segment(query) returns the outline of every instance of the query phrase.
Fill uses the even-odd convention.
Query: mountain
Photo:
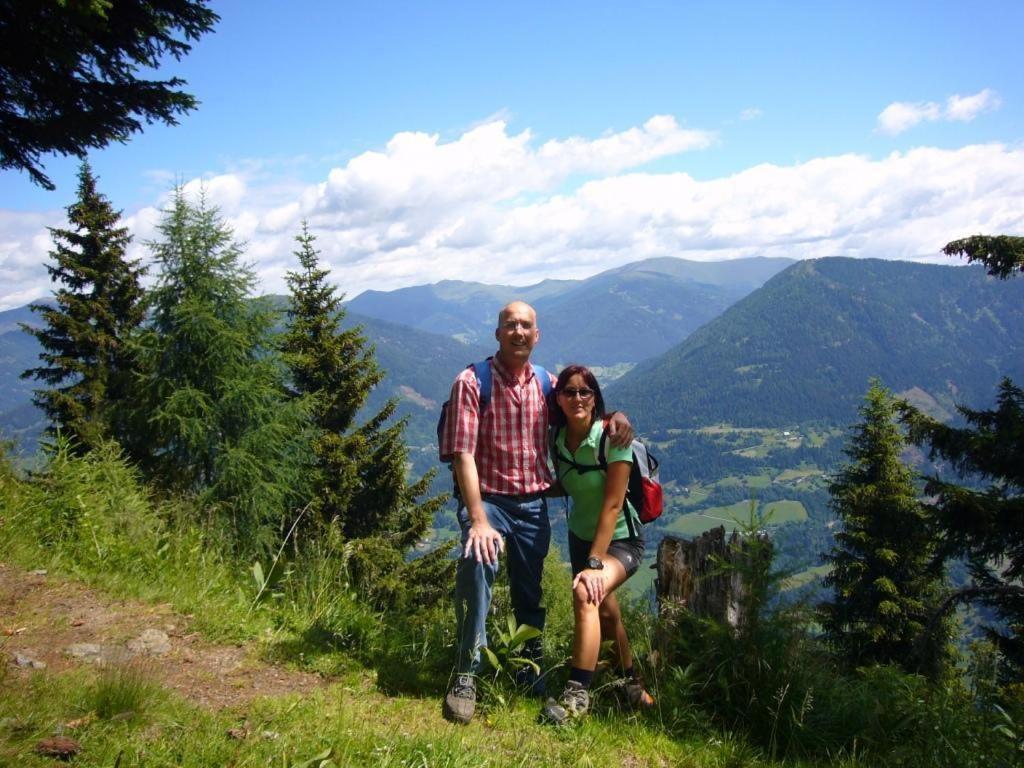
[[[870,377],[877,376],[893,391],[905,394],[940,415],[952,415],[956,402],[980,406],[990,404],[1000,376],[1024,379],[1024,280],[1001,281],[988,277],[982,268],[927,265],[875,259],[826,258],[795,263],[660,357],[638,366],[608,388],[612,402],[636,416],[639,427],[682,428],[724,423],[740,426],[774,426],[818,421],[844,425],[853,422]]]
[[[448,397],[452,382],[457,374],[470,363],[483,359],[495,351],[489,346],[468,345],[446,336],[426,332],[348,311],[342,326],[361,325],[370,344],[374,346],[378,363],[386,372],[385,380],[372,391],[364,411],[376,413],[391,396],[399,398],[398,415],[410,418],[405,439],[410,445],[428,448],[436,464],[436,425],[441,405]]]
[[[19,323],[35,324],[38,316],[25,306],[0,313],[0,439],[14,439],[23,445],[34,445],[46,424],[45,416],[31,402],[32,392],[39,384],[33,380],[21,379],[20,374],[28,368],[38,365],[38,355],[41,349],[35,337],[21,330]]]
[[[378,410],[389,397],[399,397],[398,414],[410,418],[407,438],[411,445],[432,446],[436,439],[434,430],[441,403],[447,398],[451,383],[456,374],[469,363],[482,359],[493,352],[491,346],[468,345],[446,336],[426,332],[350,312],[346,316],[343,326],[362,325],[369,343],[375,347],[378,362],[387,373],[386,378],[370,395],[365,412]],[[37,381],[20,379],[21,372],[36,365],[41,348],[37,340],[20,329],[19,322],[38,323],[38,317],[25,306],[0,313],[0,436],[17,439],[25,450],[31,451],[46,424],[45,416],[31,404],[32,390],[40,385]],[[285,297],[270,297],[277,307],[285,306]]]
[[[345,305],[352,311],[491,347],[498,308],[515,299],[527,300],[537,309],[541,338],[538,354],[559,365],[574,361],[600,366],[633,363],[662,353],[793,262],[787,259],[750,258],[724,262],[695,262],[672,258],[656,258],[629,264],[580,281],[546,281],[527,287],[497,286],[451,280],[388,292],[366,291]]]

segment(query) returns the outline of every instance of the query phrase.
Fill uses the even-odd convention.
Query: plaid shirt
[[[476,378],[472,369],[466,368],[456,379],[451,390],[449,411],[441,444],[441,454],[472,453],[476,461],[481,492],[502,495],[522,495],[543,492],[552,482],[547,457],[548,409],[543,393],[532,367],[528,365],[526,383],[521,385],[494,356],[491,361],[492,373],[491,399],[481,418],[479,410],[479,396]]]

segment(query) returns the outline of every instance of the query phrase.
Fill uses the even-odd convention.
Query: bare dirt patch
[[[10,680],[36,673],[41,664],[56,672],[89,662],[68,653],[69,647],[91,644],[129,654],[128,644],[147,630],[159,630],[170,640],[170,649],[163,653],[145,655],[145,664],[157,681],[197,704],[216,709],[241,706],[255,698],[307,692],[327,682],[317,675],[275,667],[258,660],[244,647],[210,644],[189,629],[189,617],[177,614],[169,604],[151,605],[136,601],[111,599],[82,585],[48,575],[24,571],[0,562],[0,648],[4,663],[13,665]]]

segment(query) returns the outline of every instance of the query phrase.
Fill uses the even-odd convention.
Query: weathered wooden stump
[[[724,526],[719,526],[691,540],[675,537],[665,537],[659,544],[656,563],[657,575],[655,584],[658,609],[658,647],[664,650],[682,611],[728,624],[735,630],[742,624],[747,586],[743,581],[743,562],[749,562],[755,552],[762,557],[771,557],[771,546],[751,547],[751,540],[734,530],[727,540]]]

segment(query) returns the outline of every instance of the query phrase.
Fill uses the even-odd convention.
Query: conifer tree
[[[903,421],[907,426],[910,441],[928,446],[931,458],[948,461],[964,484],[955,483],[936,474],[929,478],[924,489],[933,499],[928,506],[937,521],[941,556],[965,558],[973,582],[951,593],[934,612],[931,624],[937,624],[959,603],[972,602],[991,607],[1004,622],[1003,628],[987,627],[986,631],[1010,665],[1002,671],[1007,681],[1024,679],[1024,390],[1005,377],[1000,385],[994,410],[974,410],[963,406],[957,407],[967,425],[952,426],[936,421],[905,402],[900,405]],[[949,255],[960,255],[985,265],[989,274],[1004,280],[1024,272],[1024,236],[978,236],[949,242],[943,250]]]
[[[920,642],[927,622],[928,606],[939,598],[942,572],[933,565],[934,541],[923,504],[919,501],[912,474],[899,457],[906,442],[895,418],[896,402],[878,380],[873,380],[860,410],[861,418],[845,452],[850,460],[830,483],[831,505],[842,525],[831,551],[824,557],[833,569],[824,582],[835,589],[834,599],[822,605],[823,624],[827,638],[851,666],[874,663],[896,663],[906,669],[934,676],[940,671],[947,638],[938,634],[928,645]]]
[[[327,282],[329,271],[321,268],[314,238],[305,222],[297,238],[300,269],[287,274],[290,291],[289,325],[281,344],[292,375],[293,396],[309,399],[314,432],[313,504],[322,523],[338,525],[346,540],[361,540],[352,564],[365,580],[380,591],[379,597],[391,603],[400,598],[398,574],[414,567],[437,569],[442,563],[437,557],[406,563],[403,554],[426,534],[444,498],[438,497],[416,502],[428,490],[431,474],[409,484],[406,476],[408,455],[403,440],[405,420],[392,421],[397,403],[392,400],[363,424],[357,423],[357,417],[371,390],[384,376],[360,327],[341,328],[345,313],[335,287]]]
[[[231,535],[237,549],[251,551],[272,546],[303,496],[304,424],[303,403],[287,398],[284,367],[276,350],[272,331],[276,315],[264,301],[249,299],[256,278],[241,260],[242,250],[217,212],[202,200],[193,206],[178,188],[159,228],[161,239],[150,244],[161,274],[150,296],[152,320],[139,342],[144,373],[140,401],[149,428],[146,436],[150,447],[146,464],[159,481],[174,489],[197,494],[204,509],[212,510]]]
[[[48,386],[35,392],[34,401],[50,418],[50,434],[59,431],[71,440],[73,450],[82,453],[97,446],[105,437],[125,438],[125,429],[118,416],[127,396],[133,365],[128,339],[144,318],[140,280],[144,270],[125,256],[131,237],[126,228],[119,226],[120,214],[96,188],[96,180],[88,163],[81,164],[77,200],[67,208],[70,229],[50,228],[55,248],[50,254],[54,263],[46,265],[52,281],[62,285],[55,293],[55,306],[34,303],[31,307],[45,322],[41,328],[21,327],[38,339],[44,350],[40,355],[43,365],[23,372],[22,378],[34,377]]]
[[[947,460],[961,476],[989,482],[988,488],[970,487],[945,480],[937,474],[929,478],[924,491],[935,499],[929,506],[938,521],[942,556],[965,558],[973,582],[951,594],[936,613],[937,620],[960,602],[976,602],[991,607],[1005,623],[1005,628],[987,627],[987,632],[1011,666],[1008,676],[1020,680],[1024,674],[1024,491],[1024,390],[1003,378],[994,410],[980,410],[958,407],[967,424],[963,428],[943,424],[904,404],[903,414],[912,442],[929,445],[930,457]]]
[[[986,266],[989,275],[1004,279],[1011,277],[1014,273],[1024,273],[1024,237],[1019,236],[999,235],[992,236],[976,235],[948,243],[943,249],[944,254],[951,256],[956,255],[967,258],[968,262],[980,262]]]

